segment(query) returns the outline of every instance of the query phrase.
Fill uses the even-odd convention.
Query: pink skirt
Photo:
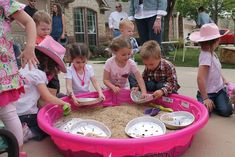
[[[8,105],[10,103],[15,101],[19,99],[20,95],[20,94],[25,92],[24,87],[25,86],[21,86],[21,87],[17,89],[13,89],[8,91],[3,91],[5,92],[0,93],[0,101],[1,99],[0,103],[0,107],[2,107]]]

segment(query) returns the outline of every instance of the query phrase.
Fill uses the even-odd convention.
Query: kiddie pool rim
[[[158,141],[159,142],[163,142],[169,140],[174,141],[172,140],[177,139],[180,137],[185,137],[183,136],[188,135],[192,136],[205,125],[208,121],[208,112],[206,108],[201,103],[194,99],[186,96],[176,94],[172,94],[168,97],[176,98],[180,98],[178,99],[184,100],[190,103],[193,103],[200,106],[201,116],[200,115],[200,120],[198,120],[191,125],[181,130],[175,131],[177,132],[162,135],[154,137],[139,138],[133,139],[134,138],[127,139],[113,138],[107,139],[99,138],[87,137],[69,134],[59,130],[55,128],[48,123],[45,123],[46,119],[45,118],[45,114],[47,114],[47,110],[55,108],[60,108],[58,109],[61,113],[57,113],[62,115],[62,108],[58,105],[47,104],[46,106],[45,106],[39,111],[37,119],[38,119],[38,123],[41,129],[50,135],[52,139],[56,137],[57,138],[65,139],[72,143],[74,142],[78,142],[86,144],[92,144],[96,143],[96,145],[108,146],[108,147],[120,145],[134,145],[145,144]],[[120,92],[131,92],[128,90],[123,90]],[[111,92],[109,91],[104,91],[104,94],[108,92]],[[80,95],[81,97],[84,95]],[[64,100],[66,99],[65,97]]]

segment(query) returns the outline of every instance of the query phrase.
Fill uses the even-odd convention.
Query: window
[[[90,9],[86,8],[75,8],[74,11],[74,25],[76,42],[85,43],[90,46],[93,45],[97,45],[97,16],[96,12]]]

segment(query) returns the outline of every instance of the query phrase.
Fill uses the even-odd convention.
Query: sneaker
[[[23,129],[23,138],[24,144],[26,142],[34,137],[35,137],[35,136],[28,126],[27,123],[24,123],[22,127]]]

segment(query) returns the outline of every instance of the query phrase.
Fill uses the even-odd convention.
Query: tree
[[[197,8],[200,6],[204,6],[207,10],[207,11],[212,17],[216,24],[218,21],[218,17],[224,17],[224,12],[230,12],[231,9],[235,8],[235,0],[177,0],[176,8],[177,12],[178,10],[182,16],[191,19],[195,20],[197,23]]]
[[[177,0],[168,0],[167,11],[167,15],[164,19],[164,34],[163,39],[164,41],[168,41],[169,39],[169,25],[170,17],[172,17],[173,12],[175,4]]]
[[[185,17],[189,19],[195,20],[196,23],[197,21],[197,17],[198,13],[197,12],[197,8],[200,6],[208,6],[209,0],[177,0],[176,6],[176,10],[179,12],[182,17]]]

